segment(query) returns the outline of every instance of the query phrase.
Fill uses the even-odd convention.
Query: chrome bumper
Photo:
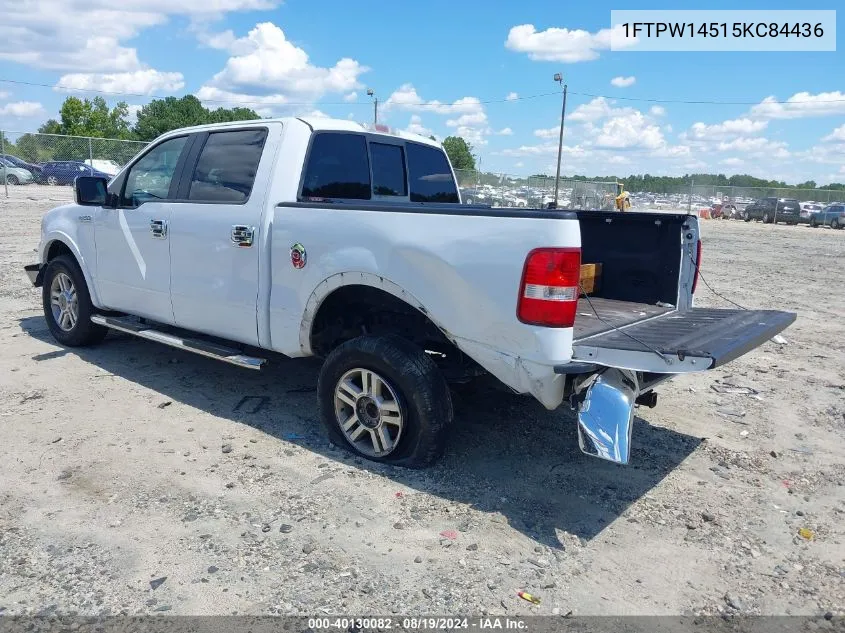
[[[39,287],[42,285],[43,277],[43,266],[40,264],[33,264],[31,265],[27,265],[24,267],[25,271],[31,282],[35,287]]]

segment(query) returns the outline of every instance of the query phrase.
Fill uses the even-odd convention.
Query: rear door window
[[[407,196],[407,188],[404,150],[402,146],[382,143],[370,142],[370,154],[372,162],[373,186],[373,195],[378,196]]]
[[[252,190],[267,134],[267,129],[253,129],[216,132],[210,134],[200,154],[191,182],[188,199],[199,202],[215,202],[239,204],[247,201]]]
[[[418,202],[459,203],[459,198],[453,176],[444,152],[436,148],[416,143],[406,143],[410,192],[410,201]]]
[[[331,133],[318,133],[314,135],[305,168],[301,196],[307,199],[312,198],[371,199],[370,169],[365,137],[361,134]]]

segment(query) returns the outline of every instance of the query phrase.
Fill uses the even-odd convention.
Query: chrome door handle
[[[158,239],[166,239],[167,235],[167,225],[166,221],[162,220],[158,220],[150,219],[150,231],[153,238]]]
[[[251,227],[243,225],[233,225],[231,231],[231,240],[234,245],[240,247],[248,247],[252,246],[254,238],[254,227]]]

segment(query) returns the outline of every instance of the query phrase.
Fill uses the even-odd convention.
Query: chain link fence
[[[77,175],[101,175],[110,178],[146,146],[147,142],[112,139],[33,133],[23,133],[0,130],[0,194],[7,197],[44,198],[61,201],[73,199],[73,182]]]

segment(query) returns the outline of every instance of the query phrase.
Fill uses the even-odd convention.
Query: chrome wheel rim
[[[53,176],[49,176],[47,179],[47,184],[53,186],[57,184],[57,178]]]
[[[68,332],[74,328],[78,320],[78,305],[77,292],[72,280],[65,272],[59,272],[53,279],[50,290],[50,303],[54,321],[63,331]]]
[[[356,368],[346,372],[337,383],[334,393],[336,419],[347,441],[358,451],[371,457],[383,457],[393,452],[399,443],[404,426],[404,419],[399,401],[394,390],[386,380],[370,369]]]

